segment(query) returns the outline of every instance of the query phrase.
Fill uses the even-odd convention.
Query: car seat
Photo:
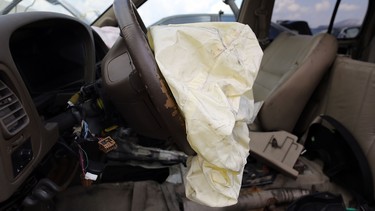
[[[279,35],[265,50],[260,69],[253,88],[255,101],[264,101],[263,105],[257,117],[257,126],[260,126],[261,131],[285,130],[291,133],[302,111],[314,90],[335,59],[338,46],[336,38],[331,35],[323,33],[315,36],[303,35],[298,35],[285,32]]]
[[[373,181],[375,181],[375,125],[375,111],[374,107],[375,103],[375,64],[371,63],[353,60],[344,56],[340,56],[336,60],[333,66],[327,91],[319,112],[334,118],[347,128],[348,130],[354,137],[362,149],[369,163],[372,174]],[[375,192],[375,186],[374,188],[373,192]]]

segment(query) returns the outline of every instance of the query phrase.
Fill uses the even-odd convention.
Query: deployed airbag
[[[197,155],[189,158],[185,185],[187,198],[206,205],[217,207],[235,204],[239,194],[244,166],[249,152],[249,133],[247,124],[254,112],[254,103],[252,91],[252,87],[257,74],[263,53],[254,34],[249,26],[238,23],[196,23],[191,24],[160,26],[152,27],[149,31],[149,38],[151,46],[154,50],[157,63],[170,88],[177,103],[184,116],[186,124],[187,139]]]

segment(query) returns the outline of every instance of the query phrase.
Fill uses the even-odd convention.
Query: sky
[[[165,17],[178,14],[206,13],[217,14],[220,10],[227,14],[232,14],[230,8],[220,0],[149,0],[139,8],[139,12],[143,20],[147,26]],[[321,25],[327,25],[329,21],[336,0],[276,0],[275,6],[272,19],[275,23],[278,20],[306,20],[312,28]],[[73,5],[83,14],[84,18],[90,21],[108,7],[114,0],[61,0]],[[338,21],[346,19],[355,19],[361,22],[365,13],[367,6],[368,0],[342,0],[336,20]],[[41,10],[52,10],[58,12],[62,12],[65,10],[60,6],[54,6],[50,4],[45,0],[23,0],[21,4],[25,7],[32,6]],[[12,1],[10,0],[0,0],[0,5]],[[236,4],[240,7],[242,0],[235,0]]]

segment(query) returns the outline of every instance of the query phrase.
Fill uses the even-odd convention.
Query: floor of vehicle
[[[72,187],[57,196],[55,202],[56,210],[114,210],[172,210],[167,206],[170,204],[176,206],[178,205],[178,201],[171,198],[172,197],[166,190],[170,189],[174,189],[173,185],[168,183],[159,184],[159,183],[152,181],[143,181],[139,182],[112,183],[95,185],[87,188],[80,186]],[[171,199],[168,200],[167,197]]]
[[[204,206],[191,201],[185,197],[184,188],[182,184],[174,184],[166,182],[149,181],[151,180],[141,181],[113,182],[98,184],[94,184],[88,187],[84,187],[79,184],[70,187],[57,195],[54,199],[38,205],[38,207],[30,207],[25,211],[32,210],[59,210],[63,211],[68,210],[133,210],[200,210],[254,210],[267,207],[271,207],[283,209],[290,203],[302,196],[318,191],[326,191],[341,194],[346,202],[350,201],[350,196],[343,190],[329,182],[329,178],[323,174],[321,164],[300,157],[299,161],[304,169],[296,180],[281,174],[276,174],[272,181],[267,185],[247,187],[242,189],[240,195],[238,204],[229,207],[221,208],[213,208]]]

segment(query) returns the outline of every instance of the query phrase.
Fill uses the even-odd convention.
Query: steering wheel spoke
[[[165,129],[169,132],[168,137],[184,152],[189,155],[193,155],[195,153],[190,146],[186,138],[186,132],[184,120],[169,88],[164,78],[159,69],[153,54],[151,50],[146,36],[147,30],[133,3],[129,0],[114,0],[114,10],[122,35],[123,39],[138,75],[148,93],[150,99],[156,110],[159,114],[159,118],[164,122]]]

